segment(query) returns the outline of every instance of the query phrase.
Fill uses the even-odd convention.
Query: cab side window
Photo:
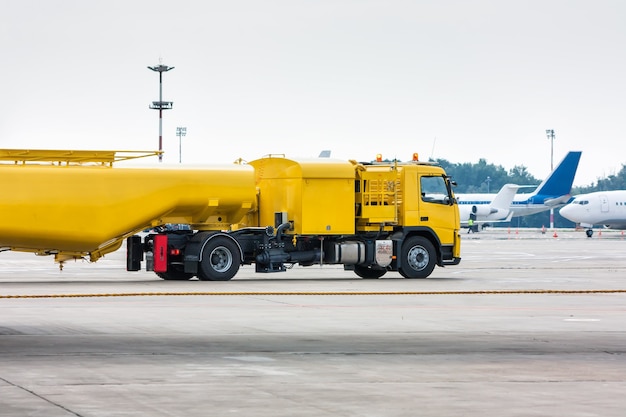
[[[420,179],[421,195],[422,201],[432,203],[445,204],[449,204],[450,199],[444,178],[441,176],[422,176]]]

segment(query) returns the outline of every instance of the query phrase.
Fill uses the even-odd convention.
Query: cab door
[[[446,177],[442,175],[420,175],[418,179],[418,185],[419,189],[418,198],[419,221],[420,225],[429,227],[434,230],[439,237],[442,244],[454,244],[460,225],[458,206],[455,200]]]

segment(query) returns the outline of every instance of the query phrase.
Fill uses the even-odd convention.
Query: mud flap
[[[153,244],[153,268],[154,272],[167,272],[167,248],[168,240],[167,235],[164,234],[154,235]]]

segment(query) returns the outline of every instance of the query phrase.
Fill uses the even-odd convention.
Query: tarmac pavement
[[[111,254],[96,263],[67,263],[61,272],[51,258],[17,253],[0,253],[0,416],[304,416],[623,416],[626,409],[626,242],[620,231],[604,231],[590,239],[581,231],[506,230],[463,235],[461,265],[437,268],[428,280],[407,280],[392,272],[379,280],[362,280],[336,266],[296,268],[284,273],[263,275],[246,266],[232,282],[162,281],[149,272],[126,272],[123,251]]]

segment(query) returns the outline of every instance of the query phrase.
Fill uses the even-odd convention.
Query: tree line
[[[532,186],[527,189],[520,189],[519,193],[528,193],[533,191],[535,187],[541,183],[542,179],[537,179],[522,165],[515,166],[508,171],[502,166],[489,163],[484,159],[479,159],[478,163],[453,163],[444,159],[431,160],[444,168],[447,174],[451,176],[457,183],[454,192],[459,194],[468,193],[497,193],[503,185],[508,183]],[[626,164],[622,164],[622,168],[617,174],[597,179],[597,181],[587,186],[573,187],[571,195],[601,191],[605,191],[621,189],[626,189]],[[549,210],[533,215],[512,218],[511,222],[493,223],[494,227],[549,227]],[[574,227],[573,223],[559,215],[555,209],[554,222],[556,227]]]

